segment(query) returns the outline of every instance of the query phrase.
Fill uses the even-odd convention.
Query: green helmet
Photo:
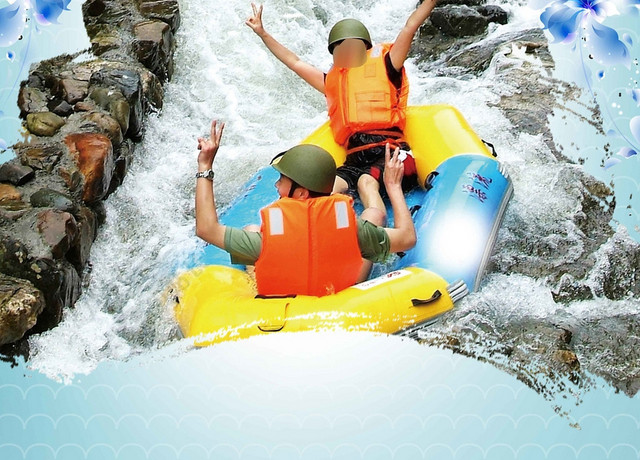
[[[372,44],[369,32],[362,22],[355,19],[343,19],[335,24],[330,31],[328,41],[328,48],[330,53],[333,54],[333,49],[336,43],[343,40],[351,38],[360,39],[365,42],[367,50],[372,48]]]
[[[332,191],[336,175],[336,165],[334,159],[327,151],[320,147],[309,144],[302,144],[293,147],[287,151],[273,159],[271,164],[275,169],[283,175],[289,178],[301,186],[311,191],[328,194]]]

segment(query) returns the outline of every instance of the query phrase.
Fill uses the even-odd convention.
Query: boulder
[[[86,203],[91,203],[102,199],[107,193],[113,172],[114,163],[112,142],[104,134],[86,133],[77,133],[66,136],[64,141],[76,163],[80,172],[84,178],[82,198]]]
[[[48,112],[31,113],[26,116],[28,130],[33,134],[38,136],[51,137],[65,124],[65,120],[56,114],[46,111]]]
[[[71,78],[63,78],[58,81],[55,88],[53,89],[54,93],[59,96],[71,105],[83,100],[87,95],[89,86],[87,81],[78,80]]]
[[[455,37],[462,37],[481,34],[485,33],[489,22],[487,18],[471,7],[464,5],[453,5],[449,6],[439,7],[434,8],[430,17],[431,23],[445,35]]]
[[[35,172],[31,167],[22,165],[13,160],[0,165],[0,182],[10,183],[17,186],[22,185],[31,180],[35,176]]]
[[[42,188],[33,193],[30,198],[30,202],[33,207],[48,208],[53,208],[62,212],[75,213],[77,210],[77,205],[70,196],[61,192],[47,188]]]
[[[113,118],[117,121],[123,134],[127,132],[129,128],[129,121],[131,113],[129,104],[121,92],[116,89],[108,89],[99,87],[92,90],[90,97],[98,106],[110,113]]]
[[[36,170],[42,170],[48,173],[51,172],[58,163],[63,152],[60,144],[42,144],[38,145],[24,144],[20,144],[13,147],[21,163]]]
[[[180,24],[180,15],[178,1],[176,0],[141,0],[139,7],[140,12],[146,19],[154,19],[162,21],[166,23],[170,26],[173,33],[175,33]]]
[[[54,99],[49,102],[48,107],[50,111],[57,115],[62,117],[66,117],[73,113],[73,106],[69,104],[66,100]]]
[[[15,201],[21,200],[22,196],[21,192],[17,188],[12,185],[8,184],[0,184],[0,204]]]
[[[23,117],[30,113],[47,112],[47,97],[45,93],[39,89],[31,87],[26,85],[22,85],[18,97],[18,106],[20,109],[20,116]]]
[[[487,18],[488,22],[494,22],[500,24],[506,24],[508,21],[508,13],[504,9],[499,6],[495,5],[482,5],[474,8],[482,15]]]
[[[28,281],[8,276],[0,273],[0,345],[14,342],[20,339],[36,324],[38,316],[43,310],[45,306],[45,302],[43,294]]]
[[[111,116],[101,112],[90,112],[84,116],[85,122],[81,125],[84,129],[87,123],[93,124],[99,132],[106,135],[110,139],[113,146],[119,146],[123,139],[121,125]]]
[[[93,73],[91,77],[91,86],[116,89],[123,95],[130,107],[129,124],[129,128],[126,134],[134,140],[138,140],[142,132],[142,119],[144,111],[143,92],[142,84],[140,75],[135,71],[128,69],[123,69],[103,68]]]
[[[82,273],[89,258],[91,248],[96,236],[98,223],[96,213],[88,207],[82,207],[76,215],[77,227],[76,237],[70,249],[67,254],[67,258],[75,267],[78,273]]]
[[[63,308],[72,307],[80,294],[81,290],[80,278],[74,267],[67,261],[63,259],[53,259],[48,254],[37,252],[31,253],[26,244],[3,232],[0,236],[0,272],[11,276],[28,280],[44,294],[45,306],[32,332],[39,332],[49,329],[59,323],[61,319]]]
[[[134,40],[133,47],[139,61],[156,75],[163,82],[170,79],[173,73],[174,68],[173,61],[173,52],[175,45],[173,34],[169,25],[163,21],[151,20],[147,20],[134,25],[133,30]]]
[[[36,226],[47,246],[50,248],[53,258],[60,259],[64,257],[71,246],[71,243],[75,240],[77,232],[77,227],[75,219],[70,213],[57,210],[48,209],[39,213],[37,217]]]

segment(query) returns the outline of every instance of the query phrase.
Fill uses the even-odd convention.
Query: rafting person
[[[383,261],[391,253],[406,251],[416,245],[416,233],[401,185],[405,169],[397,147],[392,154],[386,145],[384,183],[394,214],[394,228],[384,228],[373,224],[367,219],[376,220],[380,211],[376,209],[366,209],[360,218],[356,218],[351,197],[331,193],[336,175],[336,166],[332,156],[325,149],[309,144],[297,145],[273,159],[272,165],[280,174],[279,180],[275,183],[280,199],[261,210],[262,225],[259,231],[229,227],[219,223],[215,202],[212,165],[220,145],[224,124],[213,120],[210,138],[198,138],[198,166],[195,207],[197,236],[231,254],[232,263],[254,265],[258,293],[265,296],[298,294],[321,296],[337,292],[367,278],[369,269],[364,266],[363,258],[373,261]]]
[[[406,109],[409,86],[404,66],[413,39],[418,29],[429,16],[435,6],[436,0],[424,0],[410,16],[393,44],[373,44],[368,30],[360,21],[353,19],[343,19],[334,25],[328,36],[328,50],[333,55],[334,64],[327,74],[305,62],[279,42],[264,29],[262,18],[263,6],[258,7],[252,3],[253,15],[245,21],[276,57],[305,81],[326,96],[331,128],[336,142],[347,149],[346,163],[338,168],[333,193],[353,193],[357,191],[365,208],[378,208],[382,213],[381,225],[386,219],[386,210],[380,192],[385,164],[385,144],[401,148],[401,158],[405,163],[405,190],[417,184],[415,162],[403,137],[406,120]]]

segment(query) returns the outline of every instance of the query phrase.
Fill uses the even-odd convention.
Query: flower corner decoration
[[[5,48],[13,44],[22,37],[24,30],[31,19],[35,20],[36,24],[43,26],[56,23],[60,15],[66,10],[68,11],[67,7],[71,0],[8,0],[8,4],[0,9],[0,47]]]
[[[595,98],[592,75],[585,61],[585,49],[589,60],[603,67],[595,74],[598,80],[604,79],[606,73],[604,67],[612,67],[615,72],[618,66],[622,66],[633,75],[630,79],[629,87],[625,89],[625,96],[633,101],[632,105],[636,108],[640,107],[640,90],[638,85],[640,70],[637,58],[632,57],[631,50],[634,44],[633,39],[627,32],[620,34],[614,29],[604,24],[608,17],[622,15],[632,18],[640,24],[640,0],[620,0],[616,1],[604,0],[532,0],[530,6],[537,10],[543,10],[539,16],[544,28],[554,38],[553,43],[570,44],[574,52],[578,53],[586,82],[591,94]],[[640,150],[640,116],[627,117],[623,122],[627,122],[631,136],[625,135],[619,127],[621,110],[614,119],[610,111],[609,106],[605,104],[604,108],[613,127],[606,133],[609,136],[622,138],[627,145],[623,147],[612,157],[604,160],[603,168],[609,168],[628,158],[637,155]]]

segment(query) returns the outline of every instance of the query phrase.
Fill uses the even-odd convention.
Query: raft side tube
[[[431,183],[432,189],[424,194],[424,202],[415,215],[415,222],[418,238],[416,246],[408,252],[399,262],[398,267],[417,266],[437,273],[451,283],[459,279],[463,279],[471,292],[477,290],[484,270],[492,251],[501,221],[512,192],[511,181],[497,161],[484,155],[466,154],[452,157],[439,166]]]
[[[277,332],[294,332],[328,330],[367,331],[390,334],[429,322],[452,308],[454,301],[449,291],[450,287],[444,279],[432,272],[415,267],[394,271],[348,288],[338,293],[322,297],[300,296],[277,298],[256,298],[255,285],[246,272],[229,267],[219,266],[210,266],[193,269],[180,275],[177,287],[178,300],[175,306],[175,315],[184,337],[196,337],[196,346],[202,346]]]

